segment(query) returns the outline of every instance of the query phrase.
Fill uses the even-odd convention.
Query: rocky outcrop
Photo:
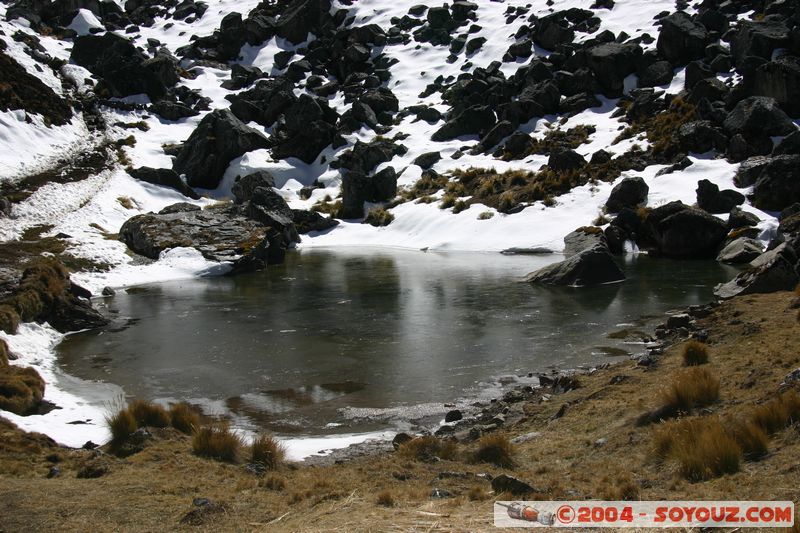
[[[784,243],[776,248],[761,255],[750,263],[751,268],[737,275],[732,281],[718,285],[713,292],[717,297],[725,299],[740,295],[758,293],[766,293],[793,289],[798,284],[798,274],[795,268],[797,261],[797,256],[795,252],[788,244]]]
[[[441,142],[450,140],[467,135],[482,135],[488,132],[495,125],[496,121],[495,113],[488,106],[473,106],[456,115],[451,118],[438,130],[432,135],[431,139],[436,142]]]
[[[48,86],[31,74],[11,57],[2,52],[5,47],[4,41],[0,46],[0,77],[3,81],[3,85],[0,91],[0,111],[21,109],[30,114],[40,114],[53,125],[64,125],[73,117],[72,110],[65,100],[58,95]]]
[[[710,213],[715,214],[729,213],[734,208],[741,205],[745,202],[745,196],[739,192],[729,189],[720,191],[719,187],[705,179],[698,182],[698,186],[696,190],[698,207]]]
[[[678,200],[652,210],[648,215],[638,241],[641,248],[648,248],[660,255],[677,258],[712,258],[716,256],[728,233],[727,225],[721,220],[702,210],[687,206]]]
[[[780,211],[793,204],[800,201],[800,168],[799,164],[800,156],[793,155],[791,156],[780,156],[772,159],[757,172],[752,172],[758,176],[755,181],[751,198],[753,205],[760,209],[768,211]]]
[[[183,145],[173,164],[173,170],[179,174],[185,174],[188,185],[212,190],[218,186],[231,160],[256,149],[267,148],[269,144],[264,136],[240,121],[229,109],[214,111],[206,116]]]
[[[293,219],[297,232],[301,235],[312,233],[320,233],[331,229],[339,225],[339,221],[330,217],[326,217],[314,211],[296,210],[292,210]]]
[[[238,204],[246,203],[252,199],[254,191],[259,187],[270,188],[275,187],[275,178],[267,171],[261,170],[236,179],[231,191],[234,197],[234,201]]]
[[[774,98],[755,96],[740,101],[724,121],[724,127],[730,135],[741,134],[747,137],[762,137],[787,135],[797,130],[792,121],[780,107]]]
[[[624,179],[613,188],[605,205],[607,211],[613,213],[619,212],[625,208],[634,208],[647,203],[649,188],[645,181],[640,177],[630,177]]]
[[[623,281],[626,277],[614,260],[609,248],[602,230],[596,227],[581,227],[564,237],[565,245],[564,254],[568,259],[545,267],[526,276],[525,281],[532,283],[581,287]]]
[[[346,172],[342,175],[342,205],[338,214],[339,218],[348,219],[355,219],[364,217],[364,202],[383,202],[394,198],[397,193],[397,175],[393,167],[388,167],[371,176],[357,170]]]
[[[684,12],[679,11],[661,19],[661,29],[657,44],[657,49],[664,58],[674,65],[684,65],[690,61],[703,58],[708,38],[708,32],[703,25],[695,21]]]
[[[730,264],[742,264],[751,262],[758,257],[762,253],[764,248],[760,241],[746,237],[740,237],[727,244],[720,252],[717,257],[717,261]]]
[[[131,176],[138,180],[157,185],[174,189],[186,196],[193,199],[200,199],[199,195],[181,179],[176,172],[170,169],[157,169],[149,167],[141,167],[128,171]]]
[[[602,92],[608,97],[613,98],[621,96],[623,92],[625,78],[636,71],[636,62],[642,53],[641,46],[634,44],[605,43],[589,48],[586,53],[586,60],[588,66],[601,86]]]

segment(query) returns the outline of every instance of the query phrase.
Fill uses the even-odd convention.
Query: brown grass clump
[[[530,148],[518,157],[513,157],[507,152],[500,150],[493,155],[506,161],[510,161],[514,159],[523,159],[533,154],[548,155],[555,150],[564,149],[575,149],[589,141],[590,136],[596,132],[596,127],[589,125],[579,125],[566,131],[559,129],[552,129],[547,132],[542,139],[532,139],[533,142]]]
[[[789,391],[774,399],[757,406],[750,412],[750,420],[765,432],[770,435],[775,433],[800,420],[800,395],[795,391]]]
[[[137,420],[130,409],[120,409],[117,413],[106,416],[106,423],[111,433],[111,443],[115,445],[124,443],[138,428]]]
[[[425,462],[429,462],[436,459],[451,460],[455,458],[457,449],[456,444],[451,441],[446,441],[433,436],[421,436],[413,439],[403,444],[399,447],[398,452],[401,456],[410,459],[414,459]]]
[[[498,433],[483,435],[478,442],[478,447],[474,454],[473,458],[476,462],[489,463],[499,467],[510,468],[514,466],[514,451],[513,446],[506,435]]]
[[[708,363],[709,358],[708,355],[708,347],[706,344],[696,340],[690,340],[684,344],[682,355],[685,366],[699,366]]]
[[[690,481],[700,481],[739,471],[742,449],[726,429],[725,425],[717,418],[694,418],[666,423],[657,429],[654,436],[655,454],[660,459],[671,459],[677,462],[682,476]]]
[[[140,427],[145,427],[164,428],[169,426],[171,421],[170,413],[163,407],[155,403],[143,400],[134,400],[128,408],[132,414]]]
[[[273,491],[281,491],[285,490],[286,486],[286,480],[281,477],[272,475],[260,481],[259,482],[259,486]]]
[[[383,207],[376,207],[369,210],[363,222],[363,223],[371,225],[375,227],[380,227],[387,226],[394,221],[394,215]]]
[[[729,425],[729,433],[740,447],[746,460],[757,460],[765,456],[768,452],[768,435],[757,425],[751,421],[736,421]]]
[[[675,133],[681,125],[696,120],[697,114],[696,106],[676,96],[671,102],[669,108],[659,113],[642,118],[636,120],[615,139],[613,144],[633,137],[646,131],[647,139],[651,146],[651,152],[658,161],[665,161],[675,156],[680,151]]]
[[[379,505],[386,507],[392,507],[395,505],[395,501],[390,491],[384,490],[377,495],[376,502]]]
[[[7,343],[3,340],[0,340],[0,367],[8,366],[9,358],[9,351]]]
[[[170,407],[170,423],[172,427],[185,434],[189,435],[193,434],[200,425],[201,420],[199,414],[188,403],[183,402],[175,404]]]
[[[720,381],[708,369],[695,367],[686,370],[676,375],[671,384],[661,392],[662,409],[665,416],[676,416],[681,413],[690,413],[692,409],[710,405],[719,399]]]
[[[600,495],[603,499],[611,501],[634,501],[640,499],[640,489],[639,485],[631,474],[626,472],[618,476],[614,479],[603,479],[604,483],[600,490]]]
[[[281,465],[285,457],[286,451],[285,446],[271,435],[259,434],[253,441],[250,446],[251,456],[251,462],[259,464],[268,470],[275,470]]]
[[[45,389],[45,382],[34,368],[15,366],[6,366],[0,373],[0,409],[20,415],[27,415],[34,412],[43,398]]]
[[[488,499],[490,495],[484,488],[479,485],[473,485],[468,491],[467,495],[470,501],[483,501]]]
[[[332,216],[337,216],[342,206],[342,201],[340,200],[333,201],[330,196],[326,196],[324,199],[314,204],[310,209],[312,211],[321,213],[326,214]]]
[[[196,431],[192,440],[192,448],[194,453],[200,456],[212,458],[222,461],[234,463],[238,461],[243,443],[241,437],[230,429],[230,426],[226,423],[211,424],[200,428]]]

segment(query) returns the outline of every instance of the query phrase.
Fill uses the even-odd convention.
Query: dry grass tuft
[[[0,409],[20,415],[27,415],[35,412],[44,395],[45,382],[34,368],[15,366],[5,366],[0,373]]]
[[[488,463],[504,468],[510,468],[514,466],[514,450],[512,444],[506,435],[497,433],[482,436],[478,442],[478,447],[473,456],[473,460],[477,462]]]
[[[286,486],[286,481],[284,478],[277,476],[270,476],[266,478],[259,481],[259,486],[273,491],[281,491],[285,490]]]
[[[457,451],[457,447],[455,443],[451,441],[446,441],[433,436],[421,436],[413,439],[403,444],[398,448],[398,452],[403,458],[414,459],[425,462],[430,462],[437,459],[450,460],[454,459]]]
[[[162,406],[149,401],[139,400],[134,400],[128,408],[134,417],[139,427],[147,427],[164,428],[169,426],[171,421],[170,413]]]
[[[487,500],[491,496],[482,486],[478,485],[473,485],[467,493],[467,495],[470,501],[482,501]]]
[[[239,460],[240,455],[243,444],[241,437],[232,431],[227,423],[219,423],[199,428],[195,433],[192,442],[193,452],[197,455],[212,458],[222,461],[234,463]]]
[[[600,495],[603,499],[611,501],[634,501],[640,499],[640,489],[639,485],[631,474],[626,472],[621,474],[614,479],[605,479],[603,485],[600,490]]]
[[[251,455],[251,462],[260,464],[268,470],[275,470],[282,464],[285,458],[286,452],[285,446],[271,435],[259,434],[253,441],[250,447]]]
[[[693,367],[677,374],[670,385],[662,391],[661,396],[662,412],[666,417],[678,415],[682,413],[690,413],[692,409],[710,405],[719,399],[720,381],[708,369]]]
[[[671,459],[677,462],[682,476],[691,481],[700,481],[739,471],[742,449],[737,442],[730,434],[719,418],[692,418],[667,423],[655,430],[654,439],[655,455],[662,459]]]
[[[763,429],[751,421],[736,421],[729,425],[729,433],[737,443],[741,449],[746,460],[757,460],[763,458],[768,452],[768,444],[769,440],[768,436]]]
[[[199,414],[192,406],[184,402],[171,405],[169,413],[172,427],[185,434],[189,435],[193,434],[200,425],[201,419]]]
[[[395,501],[393,496],[390,491],[384,490],[377,495],[376,502],[379,505],[386,507],[394,507]]]
[[[795,391],[789,391],[776,398],[755,407],[750,414],[750,420],[767,434],[771,435],[800,420],[800,395]]]
[[[684,345],[682,355],[685,366],[699,366],[708,363],[709,358],[708,347],[706,344],[696,340],[689,340]]]
[[[382,227],[387,226],[393,222],[395,218],[394,215],[383,207],[376,207],[369,210],[363,222],[365,224],[369,224],[375,227]]]
[[[117,413],[106,416],[106,423],[111,433],[111,443],[117,445],[125,442],[138,428],[137,420],[130,409],[120,409]]]

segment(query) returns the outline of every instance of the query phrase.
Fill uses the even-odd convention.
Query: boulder
[[[144,93],[153,101],[157,101],[166,95],[169,87],[174,86],[178,80],[176,60],[170,56],[161,55],[151,59],[138,50],[130,40],[111,32],[107,32],[102,35],[86,35],[75,38],[70,58],[72,62],[84,67],[102,80],[112,96],[123,97]]]
[[[705,27],[684,12],[679,11],[661,19],[661,29],[657,43],[657,49],[661,56],[672,64],[677,66],[686,64],[690,61],[703,58],[706,45],[709,39],[708,33]]]
[[[332,165],[333,168],[342,168],[367,174],[374,170],[378,165],[390,161],[395,155],[402,155],[407,152],[407,148],[401,144],[397,144],[390,140],[383,138],[376,138],[367,144],[357,140],[353,148],[343,153]]]
[[[248,152],[268,147],[268,140],[260,133],[242,122],[228,109],[214,111],[206,115],[183,145],[173,164],[173,170],[179,174],[185,174],[189,186],[212,189],[217,187],[232,160]]]
[[[726,222],[702,210],[686,206],[681,201],[669,203],[652,210],[648,215],[643,228],[644,237],[651,239],[651,243],[646,239],[642,242],[643,247],[653,246],[656,253],[669,257],[682,258],[712,258],[716,256],[728,233]]]
[[[719,187],[708,180],[704,179],[699,181],[696,191],[698,207],[712,214],[728,213],[734,208],[741,205],[745,202],[745,196],[739,192],[729,189],[720,191]]]
[[[728,139],[726,135],[717,129],[711,121],[702,120],[685,123],[680,125],[676,133],[677,139],[682,150],[686,152],[704,153],[714,149],[716,149],[724,152],[728,144]]]
[[[763,156],[756,156],[749,158],[741,163],[734,178],[734,183],[737,187],[744,188],[753,186],[761,174],[775,159]],[[798,158],[795,164],[800,164],[800,158]]]
[[[563,252],[566,257],[570,257],[584,251],[598,246],[602,248],[607,247],[607,242],[602,229],[593,226],[579,228],[564,237],[565,248]]]
[[[771,160],[759,173],[753,188],[751,199],[754,206],[765,211],[780,211],[793,204],[800,201],[800,160],[800,156],[779,156]]]
[[[736,66],[742,65],[747,58],[755,56],[767,60],[771,59],[774,50],[788,46],[790,41],[790,32],[785,23],[781,18],[770,17],[762,21],[743,21],[739,23],[738,28],[731,42],[731,50]]]
[[[471,135],[483,135],[493,128],[496,122],[496,118],[494,113],[490,107],[486,106],[477,105],[468,108],[450,119],[439,129],[432,135],[431,139],[436,142],[441,142],[451,140],[462,136]]]
[[[564,150],[553,150],[548,160],[548,167],[555,171],[569,171],[579,169],[586,165],[586,160],[579,154],[573,150],[568,149]]]
[[[504,474],[500,474],[492,479],[491,483],[492,489],[497,495],[506,492],[516,496],[522,496],[536,492],[538,491],[529,484],[514,477]]]
[[[362,218],[364,214],[364,202],[380,202],[392,199],[397,194],[397,175],[393,167],[387,167],[373,176],[355,170],[344,173],[342,177],[342,206],[338,214],[339,218],[348,219]]]
[[[199,199],[200,197],[196,192],[183,181],[177,173],[170,169],[157,169],[149,167],[140,167],[135,169],[130,170],[129,174],[136,179],[145,182],[174,189],[178,191],[185,196],[194,199]]]
[[[753,213],[744,211],[740,207],[735,207],[730,212],[728,222],[728,226],[731,230],[748,227],[752,227],[758,225],[760,221],[759,217]]]
[[[739,264],[748,263],[754,260],[763,252],[764,248],[761,242],[751,238],[744,237],[740,237],[727,244],[720,252],[717,257],[717,261],[730,264]]]
[[[244,212],[251,219],[259,222],[263,225],[273,229],[280,235],[287,246],[291,243],[301,241],[293,221],[293,212],[281,195],[271,187],[257,187],[252,191],[252,196],[246,205]]]
[[[179,203],[172,204],[165,207],[158,212],[158,214],[169,214],[173,213],[186,212],[200,211],[203,209],[197,205],[184,202],[177,202]]]
[[[332,24],[331,15],[331,0],[294,0],[280,15],[275,23],[275,30],[277,35],[296,45],[301,43],[308,38],[309,33],[319,36],[323,34],[323,29],[327,24]]]
[[[340,224],[339,221],[332,218],[323,216],[315,211],[299,210],[292,210],[294,223],[297,231],[301,236],[312,232],[324,232]]]
[[[189,117],[198,115],[200,112],[180,102],[175,102],[165,99],[157,102],[150,106],[150,110],[154,113],[167,120],[176,121]]]
[[[755,96],[740,101],[724,121],[724,127],[729,134],[741,134],[746,137],[751,136],[756,137],[788,135],[796,130],[793,122],[779,106],[774,98]]]
[[[641,46],[634,44],[604,43],[588,49],[586,56],[587,65],[599,83],[603,92],[607,97],[614,98],[621,96],[624,88],[624,81],[627,76],[634,73],[636,69],[636,62],[642,53]]]
[[[414,159],[413,164],[418,166],[425,170],[430,168],[441,159],[441,153],[437,151],[435,152],[428,152],[421,155]]]
[[[539,283],[551,285],[576,286],[588,286],[623,281],[626,277],[614,260],[608,249],[601,246],[597,246],[576,254],[561,262],[543,268],[526,276],[526,281],[533,283]]]
[[[560,45],[572,43],[576,34],[569,26],[569,22],[564,18],[562,13],[558,12],[541,18],[537,20],[531,33],[534,42],[539,46],[547,50],[554,51]]]
[[[271,154],[274,159],[280,160],[294,157],[307,164],[312,164],[323,150],[334,142],[336,131],[335,126],[323,120],[316,120],[309,123],[303,128],[295,130],[287,135],[287,139],[273,148]]]
[[[245,122],[252,121],[266,127],[271,127],[279,117],[283,114],[296,102],[297,98],[292,91],[293,83],[288,78],[279,77],[270,79],[259,80],[252,89],[233,95],[225,96],[231,103],[231,111],[241,120]]]
[[[798,283],[798,274],[794,267],[797,257],[793,249],[785,243],[772,250],[764,253],[750,263],[750,269],[741,273],[729,282],[718,285],[713,292],[719,298],[726,299],[739,295],[759,293],[768,293],[793,289]]]
[[[242,204],[252,199],[255,189],[261,187],[270,188],[275,187],[275,179],[272,174],[265,170],[260,170],[242,177],[237,177],[231,191],[234,197],[235,203]]]
[[[757,67],[752,80],[752,94],[774,98],[781,108],[793,117],[800,117],[800,58],[793,56],[785,56]]]
[[[800,130],[798,130],[793,132],[780,141],[777,146],[773,149],[772,154],[773,156],[786,155],[800,155]]]
[[[606,211],[613,213],[619,212],[625,208],[634,208],[647,203],[649,188],[645,181],[640,177],[629,177],[624,179],[613,188],[605,205]]]
[[[657,61],[649,65],[639,72],[638,87],[652,87],[666,85],[670,83],[674,76],[674,69],[672,65],[669,61]]]

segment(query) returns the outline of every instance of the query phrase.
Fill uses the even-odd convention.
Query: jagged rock
[[[702,210],[686,206],[681,201],[669,203],[652,210],[648,215],[644,227],[643,235],[636,236],[641,238],[640,247],[646,247],[653,246],[656,252],[667,257],[692,258],[714,258],[728,233],[727,226],[723,221]]]
[[[543,268],[526,276],[526,281],[533,283],[539,283],[551,285],[586,286],[616,282],[625,280],[625,275],[614,261],[610,251],[602,247],[595,247],[576,254],[561,262]]]
[[[647,203],[649,188],[645,181],[640,177],[629,177],[624,179],[613,188],[607,201],[605,207],[608,212],[615,213],[619,212],[625,208],[634,208]]]
[[[326,217],[314,211],[299,210],[292,210],[294,224],[298,233],[302,235],[314,232],[322,232],[339,225],[339,221],[329,217]]]
[[[369,143],[364,143],[358,140],[353,148],[344,153],[332,164],[333,168],[342,168],[367,174],[381,164],[389,161],[396,155],[402,155],[407,152],[407,148],[401,144],[397,144],[390,140],[377,138]]]
[[[674,65],[684,65],[690,61],[703,58],[705,49],[708,39],[708,32],[703,25],[695,21],[684,12],[679,11],[661,19],[661,29],[657,43],[657,48],[660,54],[668,61]]]
[[[247,203],[244,211],[249,218],[257,221],[265,226],[273,229],[281,235],[287,246],[291,243],[301,241],[294,225],[292,211],[282,196],[271,187],[256,187],[253,191],[250,199]]]
[[[712,214],[728,213],[734,208],[744,203],[745,199],[744,195],[731,189],[728,189],[720,191],[719,187],[706,179],[698,181],[698,186],[696,190],[698,207]]]
[[[169,100],[161,100],[150,106],[151,111],[156,114],[167,120],[176,121],[189,117],[198,115],[200,112],[180,102],[173,102]]]
[[[327,23],[331,23],[330,18],[331,4],[329,0],[295,0],[282,12],[275,24],[275,31],[278,36],[286,39],[294,44],[300,44],[308,38],[308,34],[323,35],[322,29]]]
[[[154,58],[150,59],[137,49],[131,41],[110,31],[100,36],[92,35],[79,36],[75,39],[70,58],[72,62],[84,67],[95,75],[102,79],[112,96],[121,97],[145,93],[154,101],[159,100],[167,94],[168,87],[174,86],[178,82],[177,61],[167,55],[158,55]]]
[[[169,214],[173,213],[186,212],[199,211],[203,208],[197,205],[184,202],[179,202],[165,207],[158,212],[158,214]]]
[[[338,214],[339,218],[348,219],[362,218],[364,214],[364,202],[380,202],[389,200],[395,196],[397,191],[397,175],[393,167],[388,167],[373,176],[369,176],[362,172],[353,170],[342,175],[342,206]]]
[[[728,226],[730,230],[755,226],[759,224],[760,220],[757,215],[750,212],[743,211],[740,207],[735,207],[730,212],[728,223]]]
[[[677,138],[682,150],[688,152],[703,153],[715,149],[723,151],[727,148],[728,143],[728,139],[725,134],[718,130],[711,121],[702,120],[689,122],[681,125],[676,132]]]
[[[119,233],[119,238],[134,252],[152,259],[158,259],[161,252],[168,249],[180,247],[189,247],[197,249],[207,259],[217,261],[236,261],[243,257],[247,248],[264,240],[267,236],[267,229],[261,224],[227,208],[209,208],[201,211],[183,212],[156,215],[152,213],[135,216],[124,223]]]
[[[658,61],[649,65],[640,72],[638,84],[639,87],[652,87],[665,85],[670,83],[674,76],[674,70],[672,64],[668,61]]]
[[[740,165],[734,178],[734,184],[741,188],[750,187],[755,184],[762,171],[768,167],[774,160],[773,158],[761,156],[755,156],[743,161]],[[795,164],[800,164],[800,158],[798,158]]]
[[[441,142],[450,140],[467,135],[483,135],[494,127],[496,120],[495,114],[489,106],[478,106],[468,108],[454,117],[450,119],[438,130],[432,135],[431,139],[436,142]]]
[[[636,71],[636,60],[642,55],[642,49],[638,45],[632,44],[605,43],[589,48],[586,54],[587,64],[602,88],[603,93],[608,97],[612,98],[622,96],[625,78]]]
[[[800,168],[799,164],[800,156],[780,156],[772,159],[760,172],[755,182],[751,198],[753,205],[760,209],[768,211],[780,211],[796,202],[800,202]]]
[[[548,167],[556,171],[568,171],[578,169],[586,165],[585,158],[573,150],[566,149],[568,150],[553,150],[548,160]]]
[[[593,226],[579,228],[564,237],[565,248],[563,252],[566,257],[570,257],[588,249],[599,247],[603,248],[607,247],[607,242],[602,230]]]
[[[322,120],[316,120],[307,124],[305,128],[300,129],[290,134],[289,138],[274,148],[271,153],[274,159],[285,159],[294,157],[302,161],[307,164],[313,163],[322,151],[334,141],[336,131],[335,127],[331,124]]]
[[[790,115],[794,117],[800,116],[800,58],[793,56],[786,56],[764,64],[756,69],[752,82],[752,91],[755,95],[771,97],[775,99],[780,107]]]
[[[743,21],[739,23],[738,29],[731,43],[731,51],[737,66],[742,64],[746,58],[754,56],[770,60],[775,49],[787,47],[790,40],[790,33],[783,20],[771,16],[768,20],[758,21]]]
[[[458,421],[463,419],[463,415],[461,411],[457,409],[453,409],[455,410],[448,411],[445,416],[445,422],[448,423]]]
[[[201,197],[179,177],[177,173],[170,169],[157,169],[149,167],[138,167],[140,168],[130,170],[129,174],[136,179],[145,182],[174,189],[186,196],[193,199],[198,199]]]
[[[515,129],[511,123],[506,120],[502,120],[495,125],[481,140],[480,145],[483,150],[490,150],[498,144],[505,138],[515,132]]]
[[[435,152],[428,152],[421,155],[414,159],[413,164],[418,166],[425,170],[430,168],[441,159],[441,153],[437,151]]]
[[[184,143],[173,164],[173,170],[179,174],[185,174],[189,186],[213,189],[218,186],[231,160],[251,151],[268,147],[268,141],[263,135],[243,123],[228,109],[216,110],[205,116],[186,142]]]
[[[717,257],[717,261],[725,263],[734,264],[748,263],[757,258],[763,252],[764,248],[760,241],[750,238],[744,237],[740,237],[727,244],[720,252]]]
[[[509,137],[502,149],[503,153],[510,159],[519,159],[525,156],[533,146],[534,142],[530,135],[522,132],[516,132]]]
[[[735,277],[732,281],[718,285],[713,292],[719,298],[727,299],[739,295],[759,293],[767,293],[786,290],[791,290],[798,284],[798,275],[794,267],[797,257],[793,249],[785,243],[772,250],[764,253],[750,263],[751,268]]]
[[[234,197],[234,201],[238,204],[243,204],[252,199],[254,191],[260,187],[270,188],[275,187],[275,179],[272,174],[265,170],[260,170],[242,177],[238,177],[232,187],[231,191]]]
[[[564,19],[563,14],[559,12],[541,18],[537,20],[532,32],[532,38],[537,45],[545,49],[554,51],[559,45],[572,43],[576,33],[569,27],[569,23]]]
[[[271,127],[281,114],[285,113],[298,99],[292,92],[293,83],[285,77],[259,80],[253,88],[235,95],[225,96],[231,103],[231,110],[243,123],[252,121],[267,127]]]
[[[739,133],[744,135],[757,137],[787,135],[797,130],[792,121],[778,105],[774,98],[755,96],[744,99],[739,102],[724,122],[725,129],[732,135]]]

